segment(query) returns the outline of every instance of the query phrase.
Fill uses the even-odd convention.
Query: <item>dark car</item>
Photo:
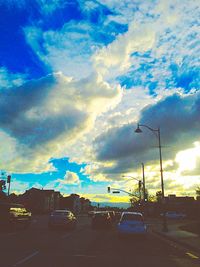
[[[177,220],[180,219],[185,219],[187,217],[186,214],[179,212],[173,211],[169,211],[165,213],[166,218],[171,219]],[[161,213],[160,216],[163,217],[163,213]]]
[[[25,228],[29,226],[31,222],[31,212],[27,210],[24,206],[20,204],[10,203],[0,203],[0,226],[2,227],[6,227],[10,228],[15,227],[20,225],[21,226]]]
[[[97,212],[93,215],[92,220],[92,228],[96,229],[97,228],[110,228],[112,225],[112,219],[109,213],[109,212],[104,211],[102,212]]]
[[[68,229],[74,229],[76,228],[77,220],[75,216],[71,211],[67,210],[55,210],[50,214],[48,226],[50,227],[48,228],[56,228],[56,227]]]

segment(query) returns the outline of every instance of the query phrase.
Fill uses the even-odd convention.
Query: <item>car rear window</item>
[[[121,220],[122,221],[143,221],[143,217],[141,215],[133,214],[124,214]]]

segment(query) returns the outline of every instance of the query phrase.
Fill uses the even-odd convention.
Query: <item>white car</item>
[[[117,228],[119,235],[141,235],[146,235],[147,231],[147,227],[144,221],[144,219],[142,213],[136,212],[123,212],[122,214],[119,222]]]
[[[48,224],[49,228],[62,227],[70,229],[74,229],[76,228],[77,220],[75,216],[71,211],[67,210],[56,210],[52,212],[49,218],[49,220]]]

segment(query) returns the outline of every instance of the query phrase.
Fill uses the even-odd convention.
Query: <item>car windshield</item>
[[[141,215],[135,214],[124,214],[121,220],[122,221],[138,221],[143,222],[143,219]]]

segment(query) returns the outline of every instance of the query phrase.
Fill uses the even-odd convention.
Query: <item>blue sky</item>
[[[163,160],[166,194],[175,193],[179,195],[195,195],[195,188],[200,184],[200,174],[198,164],[200,160],[199,118],[200,104],[200,71],[199,58],[200,54],[199,27],[200,8],[197,0],[190,1],[170,0],[133,1],[129,0],[78,0],[74,1],[54,0],[49,1],[41,0],[0,0],[0,169],[12,174],[12,192],[23,192],[31,186],[59,190],[64,194],[77,193],[85,195],[95,201],[127,201],[127,197],[123,195],[115,198],[106,193],[106,186],[118,187],[129,190],[135,186],[134,181],[127,181],[123,176],[141,177],[141,161],[145,164],[148,191],[153,194],[160,189],[158,151],[155,150],[157,140],[151,132],[145,131],[143,135],[137,136],[134,131],[138,121],[155,128],[160,127],[163,146]]]

